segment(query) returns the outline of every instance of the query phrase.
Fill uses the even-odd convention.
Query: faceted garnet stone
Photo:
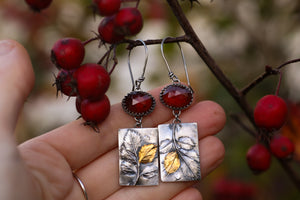
[[[129,114],[133,116],[138,117],[144,116],[151,113],[153,110],[155,105],[155,101],[153,97],[148,93],[140,91],[134,91],[125,96],[122,102],[123,109]]]
[[[166,86],[161,92],[160,97],[161,102],[168,107],[175,110],[181,110],[186,108],[190,105],[193,100],[193,91],[188,87],[184,85],[180,84],[174,84]]]

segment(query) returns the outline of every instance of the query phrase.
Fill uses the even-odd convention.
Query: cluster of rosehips
[[[266,95],[258,101],[254,110],[254,119],[257,126],[270,138],[269,145],[269,149],[264,145],[260,143],[257,143],[250,147],[247,153],[247,161],[250,168],[255,172],[262,172],[266,170],[270,167],[271,161],[271,153],[276,157],[280,159],[287,159],[291,158],[295,148],[293,142],[288,138],[284,136],[279,134],[273,135],[271,133],[280,129],[286,122],[288,114],[288,108],[286,102],[281,98],[276,95]]]
[[[98,29],[99,35],[102,41],[111,44],[119,42],[127,36],[131,36],[135,35],[140,32],[143,26],[143,19],[141,14],[139,10],[135,7],[129,7],[121,8],[122,0],[93,0],[94,7],[99,14],[104,17],[100,23]]]
[[[57,75],[55,84],[58,90],[69,97],[76,97],[76,108],[84,120],[86,125],[91,125],[96,130],[98,130],[96,125],[104,120],[108,116],[110,109],[110,103],[105,93],[108,89],[110,84],[110,75],[104,67],[98,64],[90,63],[82,64],[85,54],[85,49],[83,43],[79,40],[75,38],[65,38],[57,41],[54,45],[51,51],[51,57],[53,62],[60,71]]]
[[[86,125],[91,125],[98,132],[97,124],[101,122],[108,116],[110,109],[110,104],[109,100],[105,94],[110,84],[110,76],[105,67],[98,64],[92,63],[82,64],[85,54],[84,43],[75,38],[65,38],[57,41],[54,45],[51,51],[51,57],[53,62],[59,70],[59,73],[57,74],[55,83],[57,90],[70,97],[76,97],[76,108],[84,120]],[[99,26],[99,37],[103,43],[115,43],[123,40],[125,36],[129,36],[137,34],[142,29],[143,25],[142,17],[139,11],[136,7],[126,7],[121,9],[121,0],[93,0],[93,5],[98,13],[104,17]]]

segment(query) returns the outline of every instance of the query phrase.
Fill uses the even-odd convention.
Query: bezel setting
[[[173,110],[183,110],[190,106],[192,104],[194,96],[193,94],[194,94],[193,90],[189,87],[180,83],[175,83],[171,84],[163,88],[160,93],[160,102],[167,107]],[[171,87],[175,87],[180,88],[186,90],[191,94],[190,101],[183,106],[178,107],[176,106],[169,105],[164,99],[164,97],[163,97],[167,89]]]
[[[142,117],[148,115],[153,112],[154,108],[155,108],[156,102],[153,96],[150,94],[146,92],[142,91],[132,91],[125,96],[122,101],[122,107],[125,112],[130,115],[134,117]],[[148,97],[152,100],[151,105],[148,109],[143,112],[135,112],[131,110],[128,106],[128,101],[130,101],[130,97],[131,98],[135,95],[139,95],[143,96],[143,95]]]

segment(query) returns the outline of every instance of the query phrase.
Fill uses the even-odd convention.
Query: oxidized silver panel
[[[188,181],[199,180],[201,179],[200,164],[198,142],[198,138],[197,123],[176,123],[172,124],[164,124],[158,126],[159,136],[160,169],[161,181],[165,182]]]
[[[158,156],[158,128],[130,128],[128,129],[120,129],[118,138],[119,142],[119,184],[123,186],[142,185],[158,185],[159,181]]]

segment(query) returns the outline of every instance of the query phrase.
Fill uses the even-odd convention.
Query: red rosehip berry
[[[116,43],[124,39],[124,35],[120,34],[116,31],[115,24],[115,16],[110,16],[108,17],[104,17],[100,23],[98,27],[98,32],[100,37],[102,41],[111,44]]]
[[[58,68],[62,68],[68,70],[74,69],[79,67],[81,64],[84,58],[85,53],[85,49],[84,46],[80,40],[75,38],[65,38],[58,40],[54,45],[51,51],[51,57],[52,61]]]
[[[271,161],[271,155],[267,148],[263,145],[258,143],[252,146],[248,149],[246,157],[248,165],[254,172],[259,173],[265,171],[270,167]]]
[[[129,8],[124,8],[122,9],[116,14],[115,25],[119,34],[126,35],[130,36],[135,35],[140,32],[143,26],[143,20],[142,16],[140,12],[137,8],[131,7]]]
[[[52,1],[53,0],[25,0],[25,1],[31,9],[37,12],[38,12],[50,6],[50,5]]]
[[[271,139],[270,144],[270,150],[272,154],[278,158],[282,158],[281,159],[290,157],[294,152],[295,148],[294,144],[290,139],[285,136],[279,135],[278,135]]]
[[[93,101],[97,100],[103,96],[108,89],[110,84],[110,77],[108,73],[105,68],[100,65],[92,63],[88,63],[81,66],[75,71],[74,75],[75,81],[76,79],[77,89],[78,95],[83,99],[88,99]]]
[[[120,8],[121,4],[121,0],[93,0],[93,2],[97,9],[100,15],[105,16],[109,16],[114,14],[117,13]]]
[[[279,129],[283,126],[286,121],[288,113],[288,109],[286,104],[284,100],[281,98],[275,95],[267,95],[263,97],[257,102],[254,112],[254,119],[257,126],[268,130]]]
[[[110,110],[110,102],[107,96],[105,95],[103,95],[99,100],[95,101],[91,101],[87,99],[82,100],[80,109],[82,118],[86,121],[85,124],[86,125],[90,125],[97,130],[96,125],[100,123],[106,119],[109,114]]]
[[[75,81],[73,77],[73,75],[74,71],[72,71],[61,69],[58,74],[57,74],[55,83],[52,85],[56,85],[57,91],[57,96],[59,91],[60,91],[64,94],[70,97],[72,96],[76,96],[77,95],[75,87]]]

